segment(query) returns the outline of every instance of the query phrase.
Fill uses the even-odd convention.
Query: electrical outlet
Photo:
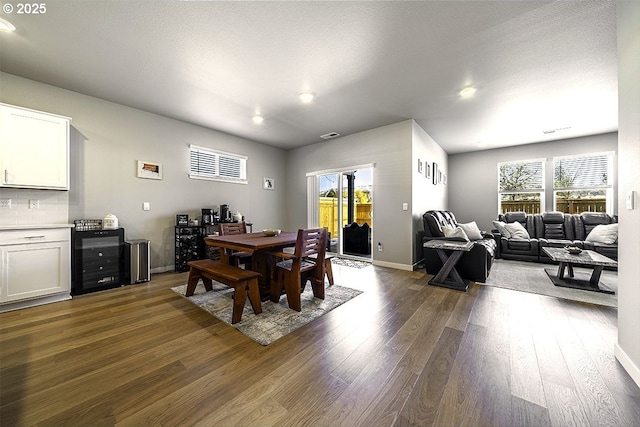
[[[29,209],[39,209],[39,200],[35,199],[31,199],[30,201],[29,199]]]
[[[381,242],[378,242],[378,251],[382,252],[383,250],[383,246]]]
[[[6,209],[10,209],[11,207],[11,199],[0,199],[0,208]]]
[[[143,210],[145,211],[149,211],[150,209],[150,203],[148,202],[143,202]]]

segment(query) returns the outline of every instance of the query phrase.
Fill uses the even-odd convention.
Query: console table
[[[442,268],[438,272],[427,284],[438,286],[445,287],[466,292],[470,281],[463,279],[455,268],[455,266],[464,252],[470,251],[473,246],[473,242],[467,241],[460,241],[438,240],[435,239],[425,242],[423,247],[435,249],[443,264]],[[446,251],[452,251],[448,255]]]

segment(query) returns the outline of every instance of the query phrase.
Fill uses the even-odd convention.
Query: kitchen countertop
[[[40,229],[64,228],[72,228],[75,226],[72,224],[36,224],[30,225],[0,225],[0,231],[11,230],[19,230]]]

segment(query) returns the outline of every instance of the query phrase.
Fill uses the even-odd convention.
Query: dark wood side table
[[[431,285],[445,287],[466,292],[470,281],[462,278],[455,268],[455,266],[464,252],[471,251],[474,242],[439,240],[431,240],[424,243],[424,247],[435,249],[438,255],[442,261],[443,265],[439,272],[428,282]],[[452,251],[448,256],[446,251]]]

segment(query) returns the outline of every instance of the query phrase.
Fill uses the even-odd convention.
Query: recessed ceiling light
[[[298,95],[298,96],[301,102],[305,103],[309,103],[312,102],[315,97],[314,93],[308,92],[303,92]]]
[[[252,117],[253,124],[261,124],[264,122],[264,118],[260,115],[257,114]]]
[[[477,89],[476,88],[472,86],[470,86],[463,88],[459,93],[460,97],[467,98],[472,96],[476,93]]]
[[[12,32],[16,30],[16,27],[8,21],[2,18],[0,18],[0,31],[7,32]]]
[[[320,136],[321,138],[326,140],[327,139],[331,139],[336,138],[340,136],[340,134],[336,132],[331,132]]]

